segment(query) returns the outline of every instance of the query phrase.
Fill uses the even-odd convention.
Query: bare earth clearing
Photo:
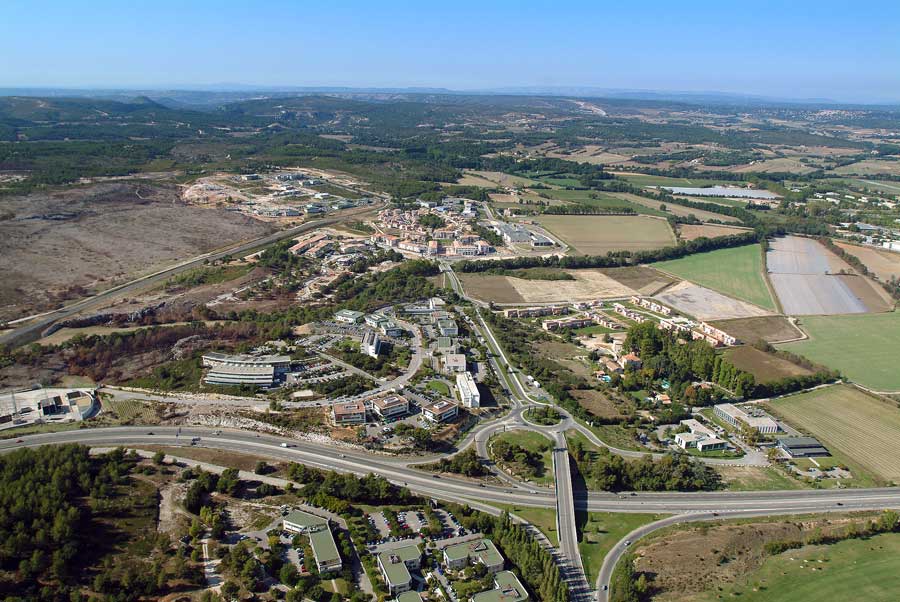
[[[900,278],[900,253],[864,246],[843,242],[835,241],[835,244],[847,252],[856,257],[873,273],[882,281],[888,281],[891,277]]]
[[[5,209],[15,216],[0,223],[0,294],[0,319],[11,319],[54,307],[62,300],[78,298],[93,290],[102,290],[122,281],[158,270],[180,259],[197,255],[231,243],[260,236],[272,231],[269,225],[220,209],[202,209],[183,204],[175,187],[124,183],[107,183],[50,194],[38,194],[4,200]]]
[[[655,296],[655,298],[683,313],[704,321],[769,316],[770,312],[756,306],[731,298],[709,289],[684,281]]]
[[[781,316],[763,317],[712,321],[712,325],[723,330],[745,342],[752,343],[757,340],[762,340],[771,343],[800,338],[805,335],[786,318]]]
[[[738,368],[749,372],[754,375],[756,381],[764,383],[778,380],[787,377],[810,375],[811,371],[779,357],[759,350],[751,346],[742,346],[730,349],[725,352],[725,356]]]

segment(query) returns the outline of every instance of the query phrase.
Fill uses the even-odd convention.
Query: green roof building
[[[507,571],[501,571],[494,575],[494,582],[495,588],[476,594],[471,597],[471,602],[526,602],[529,598],[526,590],[514,573]]]
[[[449,569],[458,570],[466,567],[469,563],[481,562],[490,572],[495,573],[502,570],[504,565],[504,559],[491,540],[485,539],[476,539],[465,542],[448,546],[443,551],[444,562]]]
[[[412,578],[409,571],[419,569],[421,565],[421,551],[417,545],[410,545],[378,553],[377,561],[383,577],[389,589],[390,593],[394,595],[411,590]]]
[[[319,572],[324,573],[342,570],[342,561],[329,525],[326,519],[301,511],[293,511],[283,518],[283,528],[290,532],[306,534],[310,542]]]
[[[396,598],[396,602],[423,602],[421,596],[418,592],[412,591],[408,591],[398,595]]]

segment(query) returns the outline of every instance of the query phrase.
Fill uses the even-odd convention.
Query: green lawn
[[[442,395],[450,397],[450,390],[448,385],[441,381],[433,380],[428,382],[427,387],[428,388]]]
[[[891,602],[897,600],[900,589],[900,534],[882,534],[868,539],[855,539],[824,546],[807,546],[767,558],[760,568],[746,575],[733,585],[723,585],[694,599],[703,602],[727,599],[739,599],[745,602],[813,602],[863,600],[867,602]]]
[[[554,479],[552,463],[552,443],[550,439],[536,432],[519,430],[500,433],[490,438],[489,447],[497,441],[505,441],[519,446],[530,452],[536,452],[541,454],[542,464],[535,475],[526,474],[525,467],[514,462],[506,467],[522,478],[527,478],[537,484],[546,485],[552,484]]]
[[[675,260],[656,263],[655,267],[700,285],[774,311],[776,307],[765,281],[762,253],[759,245],[753,244],[740,247],[730,248],[695,254]]]
[[[635,514],[600,512],[578,512],[577,517],[579,528],[579,549],[589,584],[593,586],[596,580],[605,557],[612,547],[626,535],[636,528],[663,518],[668,515],[654,514]]]
[[[777,347],[803,355],[814,361],[839,370],[847,377],[867,387],[880,391],[900,391],[900,372],[897,365],[896,353],[900,339],[900,312],[835,316],[808,316],[801,319],[801,327],[811,336],[808,340],[781,345]]]
[[[550,541],[555,546],[559,546],[559,540],[556,525],[556,511],[552,508],[540,508],[506,504],[492,503],[491,505],[514,514],[527,521],[542,532]]]

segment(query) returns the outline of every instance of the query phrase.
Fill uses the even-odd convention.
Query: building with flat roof
[[[501,571],[504,565],[504,558],[490,539],[476,539],[451,545],[442,550],[444,563],[449,569],[458,570],[464,568],[470,563],[482,563],[492,574]]]
[[[785,437],[777,439],[777,447],[784,451],[792,458],[819,457],[825,457],[831,455],[828,449],[820,442],[816,438],[810,437]]]
[[[203,380],[205,384],[216,385],[252,385],[270,389],[275,383],[275,369],[271,366],[245,366],[223,365],[209,370]]]
[[[446,336],[441,336],[436,339],[435,347],[437,351],[448,354],[458,353],[459,346],[452,337]]]
[[[458,336],[458,329],[457,325],[455,321],[451,319],[438,319],[436,325],[438,330],[441,336],[448,336],[453,337]]]
[[[494,575],[494,589],[481,592],[476,594],[471,597],[471,602],[524,602],[529,599],[527,591],[515,574],[510,571],[500,571]]]
[[[395,394],[377,398],[372,400],[372,407],[374,412],[383,419],[395,418],[409,413],[409,402],[405,397]]]
[[[417,545],[410,545],[382,552],[377,555],[377,563],[384,579],[392,595],[396,595],[410,590],[412,582],[411,570],[418,570],[421,566],[421,551]]]
[[[334,572],[342,570],[342,562],[328,520],[302,511],[293,511],[283,518],[283,529],[290,532],[306,534],[309,538],[315,559],[318,571],[322,573]]]
[[[724,421],[736,427],[741,428],[741,424],[745,424],[760,433],[767,434],[775,433],[779,431],[779,427],[777,422],[769,416],[764,414],[761,410],[753,413],[748,412],[741,408],[729,403],[714,405],[714,414]]]
[[[333,418],[336,425],[353,425],[364,424],[366,421],[366,410],[363,401],[355,401],[353,402],[342,402],[333,404],[332,409]]]
[[[444,400],[439,400],[432,403],[423,404],[421,408],[423,416],[429,421],[438,423],[452,420],[458,416],[458,405],[452,402]]]
[[[0,428],[8,428],[37,422],[56,421],[66,422],[71,421],[80,421],[93,415],[95,411],[101,409],[96,390],[86,389],[47,388],[37,386],[32,388],[15,390],[0,394]]]
[[[470,408],[476,408],[480,407],[480,394],[471,373],[466,371],[456,375],[456,385],[460,400],[465,407]]]
[[[452,374],[465,372],[467,363],[465,354],[451,353],[441,357],[442,367],[443,371],[448,374]]]
[[[357,324],[363,317],[365,313],[347,309],[342,309],[335,312],[334,317],[335,321],[350,324]]]
[[[423,602],[421,595],[415,591],[408,591],[400,594],[395,598],[395,602]]]
[[[363,336],[360,347],[362,353],[371,357],[377,358],[381,351],[382,341],[376,332],[369,330],[367,330]]]
[[[286,371],[290,369],[291,357],[286,355],[269,355],[227,354],[216,352],[209,352],[202,355],[201,359],[203,367],[215,368],[222,366],[271,366],[278,372]]]

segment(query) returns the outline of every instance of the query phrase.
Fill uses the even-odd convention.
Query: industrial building
[[[80,421],[93,415],[100,408],[95,389],[75,389],[35,387],[31,389],[14,390],[0,395],[0,429],[38,422],[73,421]]]
[[[322,518],[303,511],[294,511],[285,516],[282,523],[284,530],[295,533],[301,533],[307,535],[315,558],[317,568],[320,573],[338,572],[342,570],[342,561],[327,519]]]
[[[460,399],[463,405],[468,408],[476,408],[480,407],[480,395],[477,386],[471,373],[467,371],[460,373],[456,375],[456,384]]]
[[[786,454],[792,458],[821,457],[831,456],[829,451],[823,444],[813,437],[784,437],[777,440],[777,447],[783,450]]]
[[[719,418],[735,427],[741,428],[743,423],[761,433],[766,434],[775,433],[779,431],[778,423],[773,419],[761,411],[750,413],[732,404],[725,404],[714,405],[714,413]]]

